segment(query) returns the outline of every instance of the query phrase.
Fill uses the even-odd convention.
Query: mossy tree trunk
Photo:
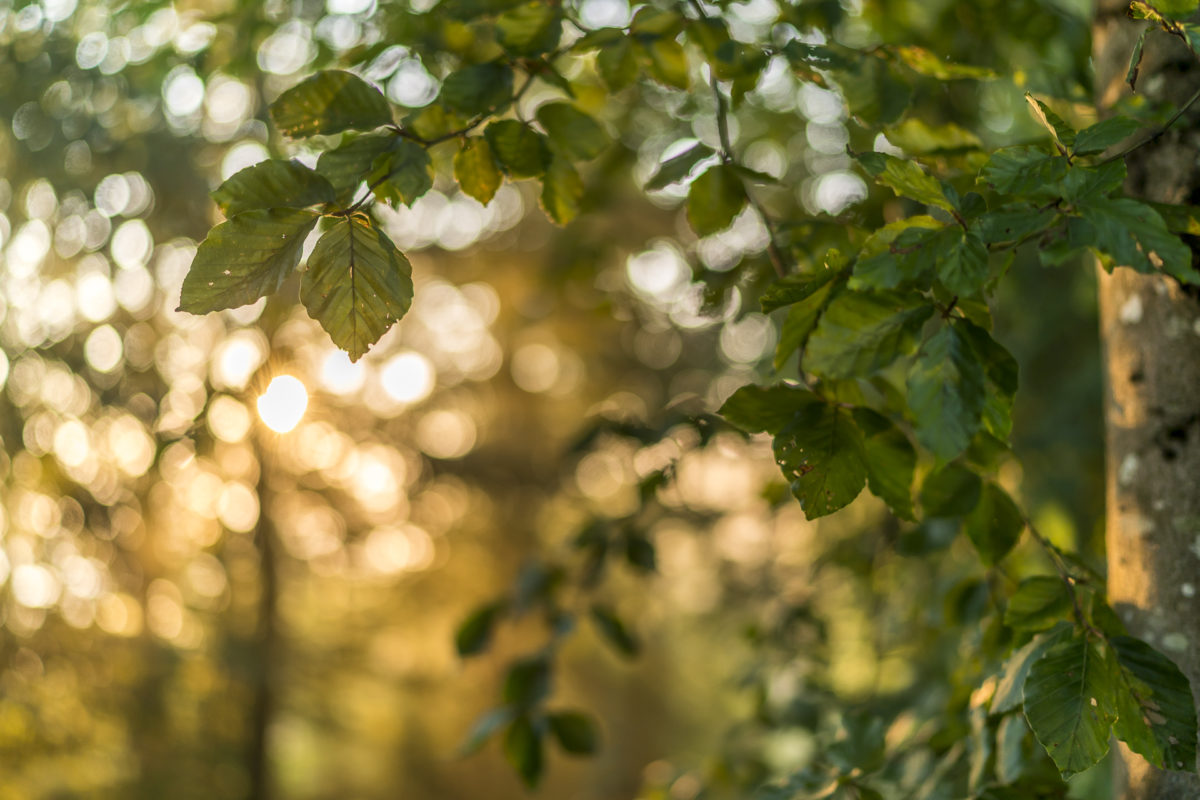
[[[1100,275],[1100,312],[1106,376],[1107,512],[1108,590],[1111,603],[1131,631],[1174,659],[1196,687],[1200,685],[1200,491],[1200,307],[1194,287],[1186,290],[1169,277],[1140,275],[1126,269]],[[1200,196],[1200,112],[1190,111],[1164,136],[1129,155],[1127,189],[1134,196],[1154,202],[1197,203]],[[1131,92],[1124,79],[1141,24],[1125,16],[1126,0],[1098,0],[1094,30],[1096,100],[1102,113]],[[1200,63],[1179,41],[1162,32],[1149,33],[1136,90],[1152,100],[1184,104],[1200,84]],[[1193,773],[1158,771],[1121,746],[1117,797],[1127,800],[1177,800],[1200,798],[1200,779]]]

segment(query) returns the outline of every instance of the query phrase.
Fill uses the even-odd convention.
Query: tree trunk
[[[1109,599],[1129,630],[1175,660],[1195,687],[1200,686],[1200,497],[1200,307],[1195,294],[1169,277],[1140,275],[1126,268],[1100,275],[1100,314],[1106,376],[1105,420],[1107,453],[1106,530]],[[1145,200],[1176,203],[1194,202],[1200,191],[1200,169],[1197,165],[1200,118],[1190,111],[1169,133],[1129,155],[1126,191]],[[1102,112],[1131,91],[1124,81],[1138,32],[1143,25],[1125,17],[1126,0],[1098,0],[1094,30],[1096,100]],[[1200,86],[1200,65],[1179,41],[1161,32],[1152,32],[1146,40],[1137,93],[1180,105]],[[1128,800],[1200,799],[1200,779],[1192,773],[1159,771],[1121,745],[1116,796]]]

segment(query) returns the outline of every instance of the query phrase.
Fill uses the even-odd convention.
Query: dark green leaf
[[[535,729],[528,715],[520,715],[510,724],[506,732],[503,747],[505,758],[514,769],[527,787],[532,789],[539,783],[544,767],[543,745],[541,736]]]
[[[864,434],[868,486],[871,492],[886,502],[896,516],[909,521],[914,520],[911,488],[917,459],[916,452],[906,435],[889,420],[877,413],[865,408],[853,409],[854,422]]]
[[[988,252],[984,243],[975,233],[954,228],[948,228],[938,239],[937,260],[937,275],[943,286],[951,293],[957,296],[970,296],[980,292],[988,275]]]
[[[1127,117],[1118,116],[1104,120],[1086,128],[1078,133],[1073,150],[1076,155],[1084,155],[1101,152],[1112,146],[1121,142],[1139,130],[1140,126],[1138,122]]]
[[[485,15],[494,15],[520,4],[524,0],[444,0],[435,7],[438,14],[444,13],[453,19],[469,21]]]
[[[1070,204],[1085,204],[1097,198],[1107,197],[1122,188],[1126,178],[1126,169],[1123,161],[1118,160],[1094,166],[1075,165],[1071,166],[1061,184],[1063,196]]]
[[[732,424],[749,433],[766,432],[777,433],[789,424],[798,412],[810,406],[823,403],[808,390],[786,384],[777,384],[770,387],[747,385],[740,388],[726,400],[718,412]]]
[[[978,504],[965,520],[965,530],[985,564],[996,564],[1016,545],[1025,526],[1020,510],[1005,491],[994,483],[988,483],[984,489]]]
[[[1024,706],[1026,718],[1036,737],[1065,777],[1084,771],[1099,762],[1107,752],[1115,713],[1112,680],[1101,656],[1083,635],[1077,634],[1071,638],[1053,645],[1033,665],[1024,686]]]
[[[480,137],[470,137],[463,140],[461,148],[454,158],[453,167],[455,177],[464,193],[486,205],[492,199],[502,183],[502,176],[486,138]]]
[[[1002,719],[997,727],[996,736],[995,776],[1001,784],[1015,784],[1026,769],[1028,759],[1025,752],[1024,740],[1030,732],[1023,716],[1019,714],[1009,714]]]
[[[533,0],[522,4],[503,13],[496,21],[497,41],[510,53],[520,56],[534,56],[549,52],[554,49],[561,37],[562,16],[560,7],[540,0]]]
[[[1011,598],[1004,614],[1004,623],[1010,627],[1019,630],[1035,631],[1050,628],[1065,616],[1072,608],[1072,591],[1059,576],[1035,576],[1022,581],[1017,590]]]
[[[984,243],[991,244],[1003,242],[1015,242],[1046,229],[1059,219],[1059,212],[1054,207],[1041,208],[1022,203],[1016,203],[1004,206],[985,214],[972,226]]]
[[[866,449],[863,434],[856,425],[849,410],[833,405],[822,403],[807,405],[798,411],[790,424],[781,430],[774,440],[774,450],[777,461],[807,517],[811,519],[827,515],[849,504],[861,491],[867,479]]]
[[[271,117],[280,133],[293,138],[340,133],[346,130],[370,130],[392,123],[390,106],[380,91],[352,73],[338,70],[319,71],[283,93],[270,107]]]
[[[447,76],[442,86],[440,98],[449,108],[468,116],[476,116],[506,104],[511,99],[513,88],[513,74],[510,68],[496,61],[466,66]]]
[[[726,163],[712,166],[697,178],[690,186],[687,201],[687,216],[694,230],[701,236],[716,233],[728,227],[747,202],[745,189],[739,176]]]
[[[373,163],[369,178],[370,183],[377,198],[394,206],[410,205],[428,191],[433,186],[433,169],[431,161],[425,148],[409,140],[397,139],[390,148],[379,155]]]
[[[581,177],[569,161],[560,155],[556,155],[551,158],[550,163],[543,177],[543,190],[541,194],[541,205],[549,217],[559,225],[566,225],[578,215],[584,198],[584,186]]]
[[[854,58],[836,71],[835,76],[845,98],[851,114],[868,127],[874,128],[892,123],[898,120],[908,108],[913,93],[911,83],[894,69],[887,59],[877,56],[855,54]]]
[[[545,137],[518,120],[499,120],[489,124],[485,131],[485,136],[499,164],[514,178],[524,178],[539,177],[544,173],[552,158]]]
[[[455,641],[456,649],[460,657],[466,657],[477,654],[485,650],[491,639],[495,624],[500,614],[504,610],[505,604],[501,602],[493,602],[480,607],[470,614],[459,627],[455,635]]]
[[[976,354],[953,323],[944,327],[924,344],[908,376],[909,405],[914,417],[917,439],[942,461],[952,460],[964,451],[981,425],[985,396],[984,370]]]
[[[342,205],[349,204],[359,187],[366,178],[375,159],[390,147],[396,139],[392,134],[369,134],[356,136],[334,149],[324,151],[318,159],[316,170],[330,182],[336,195],[336,202]]]
[[[895,293],[872,293],[844,291],[832,300],[808,340],[802,364],[804,370],[829,378],[864,377],[889,366],[898,358],[912,354],[916,348],[916,337],[934,309],[919,296],[908,296]]]
[[[981,480],[976,473],[958,464],[949,464],[930,473],[926,477],[922,485],[920,500],[925,517],[959,517],[969,514],[979,503],[981,492]]]
[[[226,216],[230,217],[249,210],[273,208],[303,208],[317,204],[334,202],[334,189],[325,178],[297,161],[267,160],[241,170],[222,183],[211,195],[213,199]]]
[[[578,755],[594,754],[598,748],[599,737],[594,723],[589,715],[579,712],[552,712],[547,718],[550,730],[565,752]]]
[[[823,287],[841,276],[841,271],[834,269],[817,267],[811,271],[790,275],[775,282],[763,294],[760,300],[763,312],[767,313],[802,301],[816,293]]]
[[[1162,261],[1161,270],[1185,283],[1200,283],[1200,274],[1191,265],[1191,249],[1168,231],[1162,218],[1147,204],[1128,198],[1095,198],[1079,206],[1078,210],[1087,226],[1071,227],[1071,237],[1077,243],[1093,247],[1107,266],[1128,266],[1140,272],[1152,272],[1156,270],[1152,255]]]
[[[413,292],[410,263],[385,234],[362,215],[340,220],[320,238],[310,256],[301,284],[301,299],[311,316],[321,324],[336,345],[348,353],[352,361],[361,357],[411,307]]]
[[[528,708],[542,701],[549,694],[551,678],[550,664],[546,656],[538,655],[517,661],[509,668],[504,681],[502,696],[505,703],[520,709]]]
[[[277,291],[299,262],[305,238],[317,223],[318,215],[310,211],[291,209],[261,209],[242,213],[216,226],[199,246],[189,272],[183,283],[179,310],[199,314],[246,305]]]
[[[638,641],[612,609],[600,604],[592,604],[591,609],[591,619],[600,633],[617,651],[626,656],[636,656],[640,649],[640,645]]]
[[[1066,159],[1057,155],[1049,155],[1039,148],[1031,146],[1019,146],[998,150],[993,154],[981,172],[979,179],[1001,193],[1040,198],[1054,198],[1057,194],[1057,184],[1066,176],[1068,165]]]
[[[589,160],[599,155],[609,145],[609,137],[602,127],[590,116],[569,103],[561,102],[554,102],[541,105],[536,112],[536,117],[547,133],[553,146],[571,160]]]
[[[829,271],[820,277],[825,279],[819,283],[814,282],[808,285],[815,287],[811,293],[791,305],[782,326],[774,360],[775,369],[782,369],[791,355],[799,349],[804,348],[830,298],[839,286],[836,273]]]
[[[643,573],[655,572],[657,568],[657,557],[655,545],[644,535],[638,533],[629,535],[625,541],[625,554],[627,563]],[[661,470],[651,474],[656,478],[651,486],[655,489],[667,483],[666,477]],[[642,486],[646,484],[644,480]]]
[[[1142,641],[1128,636],[1115,636],[1110,641],[1115,658],[1112,667],[1116,689],[1116,707],[1118,718],[1114,733],[1157,768],[1195,772],[1197,753],[1197,719],[1194,701],[1188,679],[1171,660]]]

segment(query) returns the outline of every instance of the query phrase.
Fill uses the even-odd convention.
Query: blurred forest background
[[[716,144],[712,110],[645,83],[611,95],[596,78],[577,102],[609,127],[617,143],[585,175],[592,213],[559,230],[538,210],[535,192],[507,185],[487,208],[442,184],[408,211],[374,210],[414,266],[417,299],[413,311],[362,360],[352,365],[298,306],[279,300],[201,318],[173,311],[197,241],[220,216],[207,193],[235,171],[270,155],[310,157],[269,130],[265,105],[314,68],[354,66],[399,105],[418,108],[436,96],[441,65],[425,61],[423,46],[471,40],[423,0],[0,1],[0,733],[0,798],[229,798],[251,795],[291,799],[527,797],[494,741],[470,757],[459,751],[475,719],[495,706],[510,662],[542,651],[554,657],[550,708],[583,710],[596,718],[602,746],[592,759],[551,752],[540,796],[582,799],[744,797],[758,781],[796,769],[865,720],[885,720],[897,737],[968,702],[949,693],[948,672],[983,668],[954,658],[964,641],[988,634],[988,586],[1037,567],[1038,553],[1019,549],[1002,572],[985,572],[967,543],[936,521],[903,527],[868,497],[833,519],[810,524],[788,495],[764,441],[744,438],[709,415],[738,385],[770,375],[779,320],[757,313],[767,236],[749,210],[729,231],[697,242],[677,208],[686,189],[641,190],[660,159],[698,140]],[[909,87],[922,107],[1004,142],[1033,137],[1021,94],[1028,89],[1088,100],[1088,3],[1023,0],[792,3],[750,0],[722,6],[735,35],[806,35],[809,24],[858,43],[895,37],[1018,79]],[[1021,359],[1023,392],[1014,438],[1027,472],[1003,476],[1048,536],[1101,564],[1101,445],[1093,280],[1088,270],[1047,270],[1019,256],[1020,300],[998,319],[997,337]],[[894,202],[854,174],[845,146],[870,147],[876,134],[848,118],[841,95],[796,80],[783,63],[771,65],[738,114],[733,135],[751,167],[783,179],[770,201],[803,211],[814,223],[791,234],[797,243]],[[488,652],[464,661],[455,652],[455,630],[474,609],[507,595],[519,606],[550,586],[564,609],[602,609],[568,630],[533,612],[500,626]],[[306,386],[307,410],[293,431],[276,434],[260,418],[255,399],[282,373]],[[626,0],[571,0],[577,17],[596,26],[627,23]],[[944,133],[908,126],[904,147],[954,149]],[[563,67],[586,82],[595,65],[579,58]],[[541,85],[522,100],[532,107],[555,93]]]

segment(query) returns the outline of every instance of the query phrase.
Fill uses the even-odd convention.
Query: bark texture
[[[1195,687],[1200,686],[1200,493],[1200,303],[1193,288],[1186,290],[1172,279],[1118,269],[1111,275],[1100,273],[1100,313],[1106,372],[1107,517],[1108,591],[1111,603],[1131,631],[1174,659]],[[1134,196],[1157,202],[1196,203],[1200,193],[1200,119],[1191,112],[1166,135],[1129,156],[1127,190]],[[1124,16],[1125,0],[1099,0],[1094,29],[1094,61],[1097,73],[1096,98],[1102,112],[1130,92],[1124,80],[1140,24]],[[1174,37],[1154,32],[1147,39],[1137,92],[1182,105],[1200,83],[1200,65]],[[1132,800],[1193,800],[1200,797],[1200,779],[1194,774],[1156,770],[1122,745],[1119,761],[1117,797]]]

